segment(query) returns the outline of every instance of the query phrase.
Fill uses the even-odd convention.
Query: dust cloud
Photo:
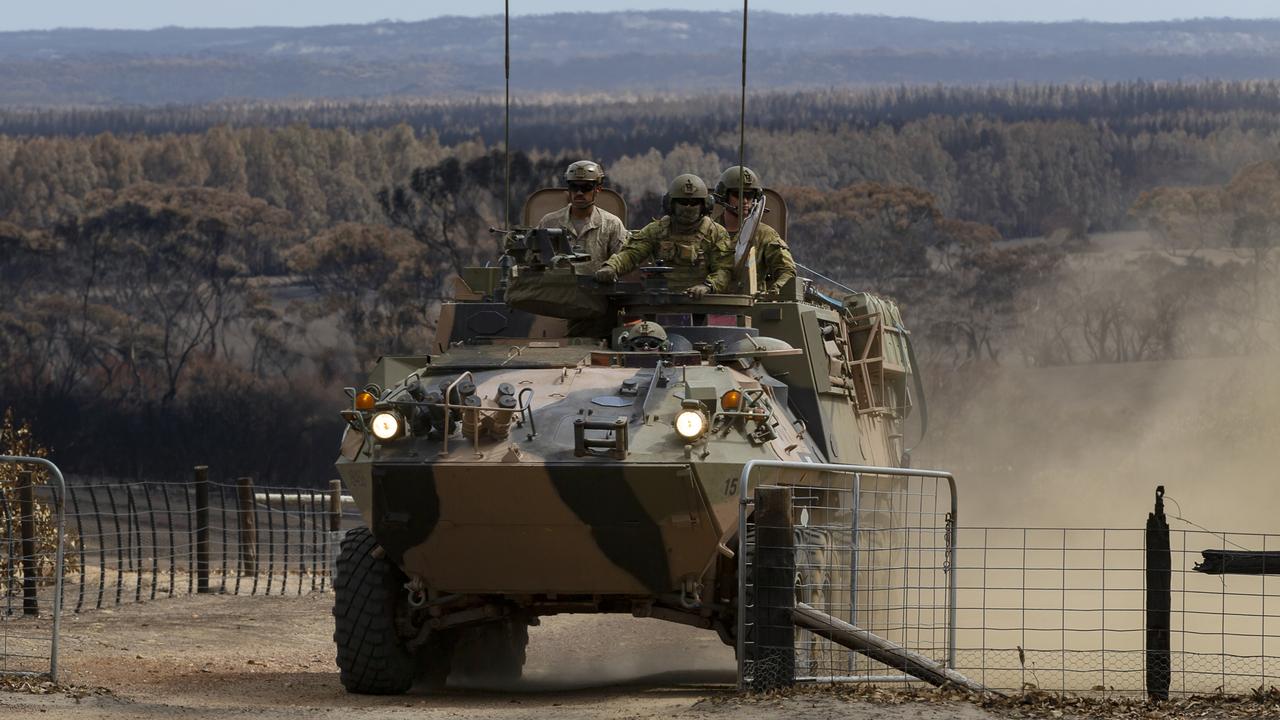
[[[952,390],[936,411],[941,417],[915,456],[916,466],[950,468],[958,477],[962,526],[1142,528],[1159,484],[1167,489],[1167,512],[1217,531],[1280,533],[1280,403],[1280,355],[1272,354],[1040,368],[994,367],[967,370],[949,381],[963,390]]]
[[[530,692],[562,692],[631,684],[663,686],[724,686],[736,681],[736,665],[732,648],[725,646],[714,632],[658,620],[637,618],[625,615],[560,615],[542,618],[540,626],[530,628],[530,640],[524,676],[513,684],[499,687],[464,682],[459,687]]]

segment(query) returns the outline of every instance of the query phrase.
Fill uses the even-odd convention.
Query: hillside
[[[290,28],[192,29],[170,27],[147,31],[72,29],[0,33],[0,102],[26,105],[191,103],[235,99],[369,98],[472,95],[500,91],[503,82],[501,17],[446,17],[422,22]],[[909,84],[1057,83],[1144,80],[1250,79],[1275,77],[1280,53],[1280,21],[1214,19],[1144,23],[960,23],[859,15],[792,15],[752,13],[750,81],[754,89],[787,89]],[[512,19],[513,84],[519,92],[648,92],[689,93],[737,86],[740,18],[736,13],[653,11],[518,16]]]

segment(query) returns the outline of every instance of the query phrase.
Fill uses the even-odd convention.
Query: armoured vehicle
[[[601,286],[577,267],[583,259],[554,231],[518,230],[506,233],[506,252],[496,267],[467,269],[457,283],[456,299],[441,308],[437,338],[429,355],[380,358],[364,388],[353,388],[337,467],[367,526],[349,532],[342,544],[335,590],[337,660],[346,690],[361,693],[401,693],[420,680],[439,686],[450,674],[509,679],[520,676],[529,627],[556,613],[628,613],[713,630],[732,645],[736,629],[739,474],[749,459],[896,465],[904,460],[902,427],[914,399],[908,337],[893,303],[867,294],[827,295],[801,277],[770,297],[751,293],[754,272],[741,272],[743,293],[689,298],[669,278],[672,267],[648,266],[615,285]],[[608,337],[570,337],[570,321],[603,318]],[[768,193],[769,223],[785,235],[786,213],[781,197]],[[543,212],[526,207],[526,219]]]

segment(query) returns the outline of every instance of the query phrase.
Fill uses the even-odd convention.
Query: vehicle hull
[[[679,591],[684,583],[702,578],[715,556],[727,520],[733,520],[736,503],[728,497],[709,498],[693,464],[628,464],[592,462],[498,467],[480,463],[352,463],[339,465],[381,547],[409,576],[421,578],[429,589],[452,593],[523,595],[613,595],[650,596]]]

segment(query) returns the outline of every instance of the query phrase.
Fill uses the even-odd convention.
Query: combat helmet
[[[712,200],[705,182],[695,174],[687,173],[676,176],[672,181],[663,202],[664,211],[670,214],[674,212],[673,201],[679,199],[701,199],[703,203],[703,213],[709,213],[712,207]]]
[[[757,173],[748,167],[735,165],[728,168],[722,173],[716,186],[715,194],[722,198],[727,197],[728,192],[740,190],[749,197],[758,197],[763,194],[763,186]]]
[[[589,182],[598,185],[603,184],[606,176],[601,165],[593,161],[587,160],[580,160],[570,164],[564,174],[566,184],[573,182]]]

